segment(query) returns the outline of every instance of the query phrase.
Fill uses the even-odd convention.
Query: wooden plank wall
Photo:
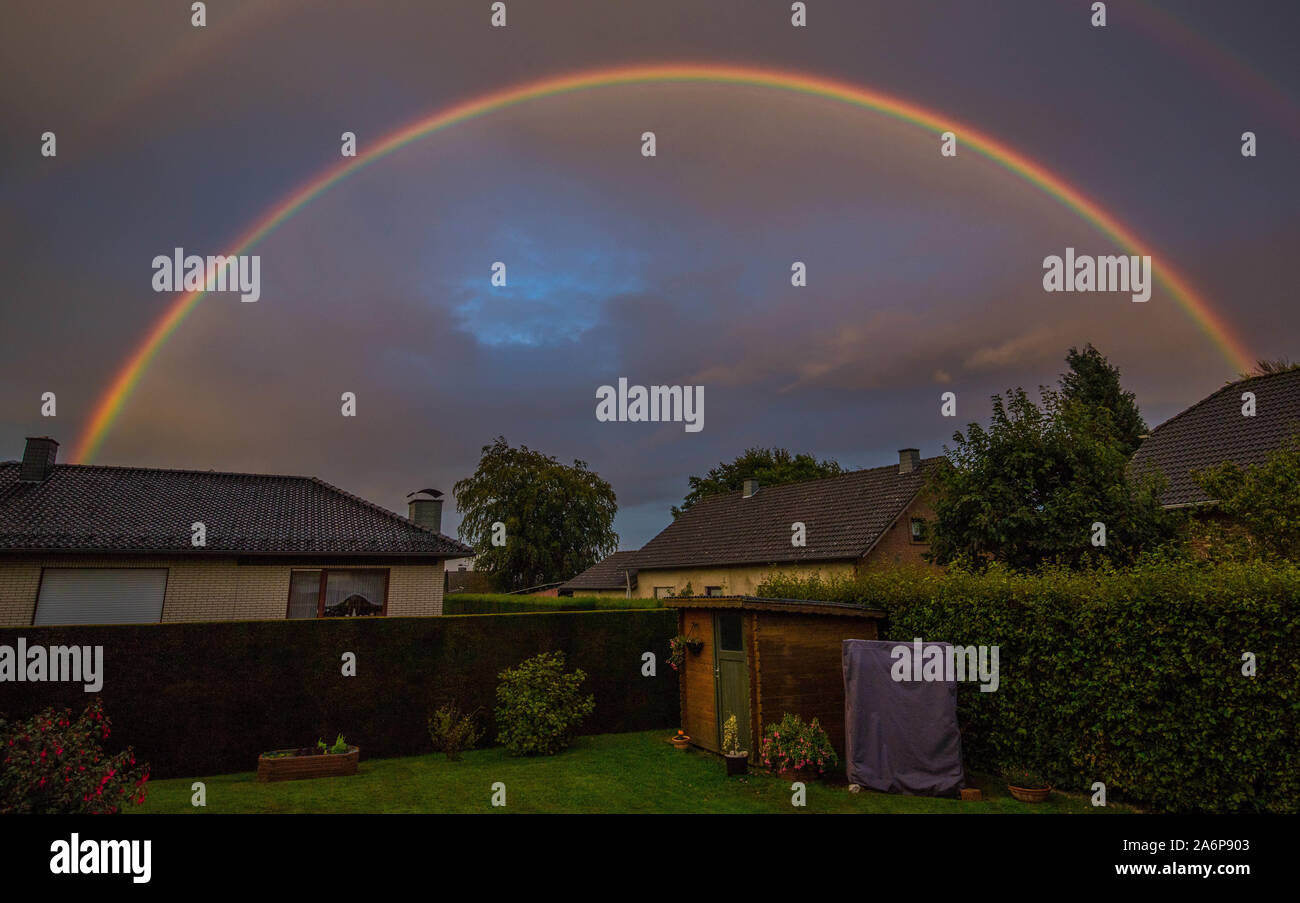
[[[754,644],[757,662],[757,717],[761,716],[762,724],[755,724],[755,736],[759,743],[768,723],[776,723],[787,712],[798,714],[806,721],[817,717],[842,760],[844,753],[844,699],[841,648],[843,639],[877,639],[876,620],[861,618],[824,617],[763,611],[757,614]]]
[[[699,653],[687,650],[680,682],[682,698],[682,727],[692,738],[694,744],[713,752],[719,751],[721,741],[718,736],[714,668],[714,644],[712,611],[698,609],[681,609],[680,632],[688,636],[697,636],[705,642]]]

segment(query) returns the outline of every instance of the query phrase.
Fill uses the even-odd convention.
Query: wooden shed
[[[820,721],[841,759],[844,754],[844,697],[841,649],[843,639],[876,639],[883,612],[843,603],[745,597],[676,597],[663,600],[666,607],[678,609],[678,634],[701,641],[698,650],[687,650],[680,673],[682,726],[697,747],[720,753],[722,725],[731,713],[737,716],[741,745],[748,748],[755,762],[765,724],[778,722],[786,712]]]

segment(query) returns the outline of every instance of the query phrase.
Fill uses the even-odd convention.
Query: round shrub
[[[581,696],[580,687],[587,677],[581,669],[565,672],[565,658],[562,652],[540,654],[500,673],[501,682],[497,689],[498,706],[495,711],[499,742],[503,743],[513,756],[551,755],[567,748],[580,722],[594,711],[594,696]]]

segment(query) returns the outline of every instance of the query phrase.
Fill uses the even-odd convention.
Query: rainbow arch
[[[277,202],[239,236],[225,255],[245,253],[317,197],[342,180],[407,145],[440,130],[527,101],[594,88],[653,83],[699,83],[764,87],[840,101],[939,133],[950,130],[956,132],[964,148],[975,151],[1060,201],[1129,253],[1152,256],[1154,276],[1237,371],[1245,371],[1254,363],[1250,352],[1223,317],[1195,287],[1116,218],[1077,189],[1030,158],[970,126],[902,98],[840,81],[798,72],[731,65],[675,63],[613,67],[549,77],[481,95],[424,116],[388,134],[364,152],[325,169]],[[96,404],[76,446],[74,461],[89,464],[156,354],[203,298],[204,291],[179,294],[130,354]]]

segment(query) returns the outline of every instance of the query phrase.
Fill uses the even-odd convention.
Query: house
[[[786,713],[797,714],[807,722],[817,718],[841,759],[845,752],[845,694],[842,661],[842,641],[849,639],[876,640],[883,612],[841,603],[743,597],[700,597],[667,599],[664,606],[678,610],[678,635],[690,640],[679,668],[682,726],[697,747],[721,753],[722,727],[730,715],[736,715],[739,742],[756,762],[764,726],[779,722]]]
[[[56,463],[58,443],[49,437],[28,438],[22,462],[0,463],[0,626],[303,618],[365,615],[426,616],[442,614],[444,560],[474,554],[467,547],[439,533],[442,501],[424,492],[409,501],[408,519],[311,477],[63,464]]]
[[[630,598],[637,598],[638,572],[635,563],[635,552],[619,550],[558,587],[558,596],[584,596]]]
[[[751,596],[769,575],[780,573],[798,576],[851,577],[863,569],[927,564],[922,556],[929,548],[926,523],[933,516],[925,488],[929,470],[939,458],[921,459],[917,449],[902,449],[898,464],[851,472],[831,477],[767,487],[749,479],[742,490],[704,498],[687,510],[635,554],[636,596],[663,598],[690,593],[703,596]]]
[[[1131,459],[1130,470],[1137,477],[1158,473],[1168,483],[1160,498],[1166,508],[1202,507],[1214,501],[1192,478],[1191,473],[1230,461],[1242,467],[1261,464],[1289,437],[1300,431],[1300,368],[1245,379],[1225,386],[1162,424],[1143,440]]]

